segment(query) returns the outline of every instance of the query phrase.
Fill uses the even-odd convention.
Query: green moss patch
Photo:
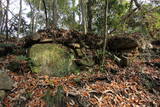
[[[32,68],[32,71],[38,73],[44,74],[52,76],[64,76],[74,72],[77,68],[73,61],[74,59],[74,55],[70,53],[70,51],[65,47],[59,44],[36,44],[32,46],[29,53],[30,58],[34,61],[36,66]]]

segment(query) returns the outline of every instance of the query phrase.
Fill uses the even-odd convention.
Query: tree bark
[[[52,4],[53,8],[52,9],[53,13],[53,17],[52,15],[53,21],[53,27],[57,28],[57,23],[58,25],[57,21],[58,23],[58,14],[57,10],[58,12],[57,5],[57,0],[53,0],[53,6]]]
[[[105,55],[107,44],[108,28],[108,24],[107,26],[108,18],[108,7],[109,3],[108,2],[110,1],[106,0],[105,1],[105,32],[104,39],[105,37],[104,42],[103,51],[102,62],[102,66],[104,66],[105,62]]]
[[[92,32],[92,9],[91,11],[92,4],[92,0],[88,0],[87,5],[87,18],[88,28],[88,32]]]
[[[31,11],[32,17],[31,15],[31,20],[30,24],[31,28],[31,33],[35,32],[35,25],[34,27],[35,23],[35,10],[33,6],[32,8],[32,5],[30,1],[29,0],[29,4]]]
[[[2,23],[1,24],[0,30],[1,32],[6,33],[4,31],[6,31],[6,22],[8,23],[8,21],[6,21],[6,11],[8,15],[8,12],[10,12],[10,14],[12,14],[12,16],[18,20],[18,17],[16,15],[13,14],[13,12],[9,9],[9,6],[8,7],[4,5],[1,1],[1,5],[2,5],[2,15],[1,15],[1,18],[2,18]],[[8,0],[9,1],[9,0]],[[8,2],[9,3],[9,2]],[[8,17],[8,16],[7,16]],[[8,20],[8,19],[7,19]],[[8,26],[8,25],[7,25]]]
[[[5,24],[6,35],[6,39],[7,41],[9,36],[8,31],[8,14],[9,4],[9,0],[7,0],[7,4],[5,12],[6,17]]]
[[[103,24],[104,28],[103,26],[104,30],[103,28],[103,35],[105,39],[106,29],[106,20],[107,14],[106,13],[107,9],[107,5],[106,2],[107,4],[106,0],[105,0],[104,13],[104,26]]]
[[[74,9],[72,13],[73,15],[73,22],[77,22],[75,20],[75,12]],[[72,7],[75,7],[75,0],[72,0]]]
[[[2,32],[1,29],[2,29],[3,17],[3,13],[2,4],[2,0],[0,0],[0,16],[1,14],[0,21],[0,34]]]
[[[4,33],[5,29],[4,31],[5,27],[5,19],[6,21],[5,16],[5,9],[2,14],[2,19],[0,31],[3,33]]]
[[[20,4],[19,15],[18,27],[17,38],[19,42],[19,36],[21,32],[21,27],[22,15],[22,0],[20,0]]]
[[[42,0],[45,11],[45,16],[46,24],[46,28],[48,28],[48,16],[47,9],[45,1],[46,0]]]
[[[34,24],[35,28],[35,32],[37,28],[38,23],[39,15],[38,13],[36,14],[35,15],[35,26]],[[38,9],[39,13],[42,5],[42,1],[40,0],[38,6],[39,4]],[[40,27],[40,29],[41,29],[41,28]]]
[[[82,21],[82,17],[81,14],[78,14],[79,19],[78,23],[79,22],[80,25]],[[79,7],[78,11],[81,11],[80,4],[79,2]],[[81,28],[81,30],[82,30],[82,29]]]
[[[86,13],[86,5],[84,1],[85,0],[79,0],[80,4],[81,11],[82,17],[82,24],[81,25],[83,26],[83,30],[85,33],[86,35],[88,31],[87,26]]]

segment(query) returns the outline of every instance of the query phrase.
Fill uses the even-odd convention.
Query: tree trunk
[[[5,8],[2,12],[2,18],[1,16],[2,20],[1,24],[0,27],[1,25],[0,30],[3,34],[4,33],[5,25]]]
[[[18,27],[17,38],[19,42],[19,36],[21,32],[21,26],[22,14],[22,0],[20,0],[20,4],[19,15]]]
[[[92,4],[92,0],[88,0],[87,5],[87,20],[88,28],[88,32],[92,32],[92,9],[91,11]]]
[[[82,22],[83,30],[85,33],[85,35],[88,31],[87,26],[86,13],[86,4],[84,0],[79,0],[80,4],[81,11],[82,17]]]
[[[52,24],[53,21],[51,20],[53,19],[52,16],[53,10],[52,12],[53,7],[52,3],[53,5],[52,1],[54,0],[51,0],[51,3],[48,4],[48,23],[49,25]]]
[[[105,18],[104,16],[105,20],[105,33],[104,37],[105,37],[104,41],[103,52],[102,62],[102,66],[104,66],[105,60],[105,55],[107,43],[108,29],[108,24],[107,26],[108,18],[108,5],[109,3],[108,2],[110,1],[106,0],[105,1],[105,16],[104,14]]]
[[[53,9],[52,7],[53,14],[52,19],[53,17],[53,27],[55,27],[56,29],[58,22],[57,24],[58,20],[58,13],[57,4],[57,0],[53,0]]]
[[[73,13],[73,22],[77,22],[75,20],[75,12],[74,9],[72,15]],[[72,0],[72,7],[75,7],[75,0]]]
[[[82,17],[81,14],[78,14],[79,19],[78,23],[79,22],[80,25],[82,21]],[[80,5],[79,3],[79,7],[78,11],[81,11]],[[80,30],[82,30],[81,28]]]
[[[45,18],[46,22],[46,28],[48,28],[48,16],[47,9],[46,5],[45,0],[42,0],[45,11],[45,15],[46,19]]]
[[[31,11],[32,17],[31,15],[31,20],[30,24],[31,28],[31,33],[35,32],[35,25],[34,27],[35,23],[35,10],[33,6],[32,8],[32,5],[30,1],[29,0],[29,4]]]
[[[7,0],[7,4],[5,12],[6,18],[5,23],[6,35],[6,40],[8,40],[8,35],[9,37],[8,30],[8,16],[9,4],[9,0]]]
[[[12,16],[15,18],[18,19],[18,17],[16,15],[13,14],[13,12],[9,9],[9,0],[8,0],[8,5],[6,6],[3,4],[3,2],[1,2],[1,6],[3,7],[0,10],[2,10],[2,13],[0,18],[2,19],[2,22],[1,22],[1,27],[0,27],[0,30],[1,32],[6,33],[5,31],[6,31],[6,27],[8,27],[8,25],[6,24],[6,22],[8,23],[8,21],[5,21],[8,20],[8,12],[10,12],[10,14],[12,14]],[[7,18],[6,18],[6,15],[7,15]],[[8,29],[9,30],[9,28]],[[7,25],[7,26],[6,25]]]
[[[105,0],[104,13],[104,22],[103,26],[104,30],[103,28],[103,33],[102,33],[105,39],[106,29],[106,19],[107,15],[106,17],[107,13],[106,15],[107,7],[107,5],[106,2],[107,4],[106,0]]]
[[[2,4],[2,0],[0,0],[0,16],[1,14],[0,21],[0,33],[2,33],[1,29],[2,29],[3,17],[3,15]]]
[[[36,16],[35,21],[35,25],[33,26],[35,26],[34,30],[36,31],[38,23],[39,16],[38,12],[36,15],[35,13],[35,18]],[[38,9],[39,13],[41,8],[42,2],[42,1],[40,0],[38,6],[39,4]],[[41,29],[41,28],[40,27],[40,29]]]

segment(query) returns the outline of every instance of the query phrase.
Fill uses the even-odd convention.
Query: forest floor
[[[96,66],[86,72],[82,72],[77,75],[72,75],[64,77],[59,77],[39,76],[30,72],[26,73],[8,72],[11,78],[16,81],[12,89],[4,99],[2,103],[5,107],[47,107],[47,102],[43,99],[47,92],[54,96],[57,90],[58,86],[62,86],[64,90],[65,95],[67,96],[65,101],[67,102],[67,107],[89,106],[102,107],[114,107],[119,106],[123,107],[138,106],[157,107],[160,106],[160,64],[160,57],[155,59],[149,60],[141,59],[137,59],[130,67],[122,68],[118,66],[110,59],[106,59],[106,62],[108,62],[105,67],[107,72],[103,73],[99,71],[99,66]],[[0,63],[5,63],[9,60],[14,59],[14,56],[11,55],[4,58],[5,60]]]
[[[45,75],[41,76],[32,72],[20,72],[23,71],[28,71],[28,69],[22,66],[17,72],[13,72],[9,71],[8,74],[15,82],[13,86],[12,90],[8,91],[2,102],[0,102],[0,107],[3,105],[5,107],[53,107],[53,105],[56,107],[99,107],[136,107],[134,106],[159,107],[160,105],[160,58],[159,54],[154,57],[149,57],[147,56],[137,57],[131,65],[123,68],[119,66],[112,60],[108,58],[105,59],[106,64],[103,70],[101,72],[101,68],[98,64],[91,67],[86,71],[83,71],[77,74],[73,74],[68,76],[62,77],[50,77]],[[15,60],[16,55],[9,55],[0,59],[0,68],[3,69],[5,65],[6,65],[10,62]],[[55,98],[60,86],[64,89],[61,91],[63,95],[58,95],[58,98]],[[24,65],[27,63],[25,61],[21,61],[22,65]],[[69,32],[65,35],[71,35],[69,34],[75,32]],[[57,40],[61,41],[65,38],[61,38]],[[150,55],[156,54],[153,51]],[[57,31],[60,32],[63,36],[63,32]],[[82,36],[78,36],[74,38],[76,38]],[[73,38],[69,38],[68,41]],[[91,40],[90,38],[85,40]]]

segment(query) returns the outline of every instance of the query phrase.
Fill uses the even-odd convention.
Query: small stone
[[[120,65],[120,66],[125,67],[132,65],[131,64],[131,60],[127,57],[122,56],[121,58]]]
[[[9,77],[7,73],[1,70],[0,71],[0,90],[11,90],[12,88],[13,83],[14,84],[13,80]]]
[[[36,33],[34,33],[31,35],[31,39],[34,41],[36,41],[40,40],[40,34]]]

